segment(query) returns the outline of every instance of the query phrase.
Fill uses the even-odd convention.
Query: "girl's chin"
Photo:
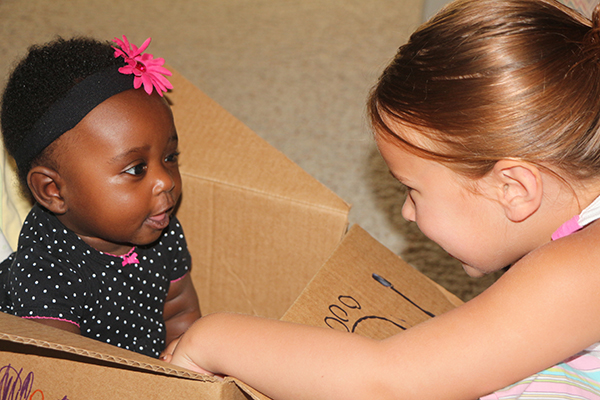
[[[461,260],[449,253],[448,253],[450,257],[451,257],[460,262],[463,268],[463,269],[467,275],[473,278],[480,278],[486,275],[487,274],[478,269],[467,264]]]
[[[473,278],[480,278],[486,275],[485,273],[477,269],[466,264],[462,263],[462,266],[467,275]]]

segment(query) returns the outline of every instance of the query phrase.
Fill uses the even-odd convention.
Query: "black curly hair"
[[[123,59],[113,57],[114,51],[109,41],[102,42],[88,37],[76,37],[69,39],[58,38],[45,44],[31,46],[27,54],[15,67],[9,78],[1,100],[0,123],[5,147],[10,155],[14,157],[17,148],[34,125],[52,104],[64,97],[72,87],[89,76],[112,66],[125,66]],[[31,167],[47,156],[49,146],[28,165],[19,167],[18,175],[23,191],[27,192],[27,175]]]

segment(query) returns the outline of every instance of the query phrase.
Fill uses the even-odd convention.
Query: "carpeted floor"
[[[451,291],[466,300],[489,285],[492,279],[474,280],[467,277],[457,263],[419,233],[415,226],[402,220],[400,213],[403,193],[393,181],[375,150],[365,118],[365,100],[369,90],[386,64],[422,19],[423,0],[173,0],[169,1],[115,0],[96,1],[86,0],[0,0],[0,83],[2,87],[11,64],[30,44],[48,41],[56,36],[89,35],[109,40],[124,33],[135,43],[141,44],[149,35],[154,39],[148,52],[160,56],[256,132],[353,206],[349,222],[359,224],[381,242]]]

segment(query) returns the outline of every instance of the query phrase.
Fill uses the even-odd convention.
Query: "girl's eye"
[[[175,153],[169,154],[169,155],[165,157],[165,162],[170,163],[175,162],[175,164],[178,160],[179,154],[181,153],[177,152],[173,152]]]
[[[414,189],[411,187],[404,184],[402,184],[408,193],[412,192]]]
[[[125,169],[125,173],[130,174],[135,176],[143,174],[146,170],[146,164],[144,163],[139,163],[141,164],[136,164],[136,165],[126,170]]]

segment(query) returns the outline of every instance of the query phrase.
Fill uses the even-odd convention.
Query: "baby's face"
[[[74,231],[85,241],[97,250],[119,255],[127,252],[132,245],[141,245],[153,243],[168,225],[170,217],[181,194],[181,179],[178,166],[178,139],[171,111],[165,100],[156,94],[148,95],[142,90],[132,89],[113,96],[96,107],[73,129],[63,135],[57,161],[59,172],[64,183],[62,193],[68,207],[66,213],[58,216],[63,224]]]

